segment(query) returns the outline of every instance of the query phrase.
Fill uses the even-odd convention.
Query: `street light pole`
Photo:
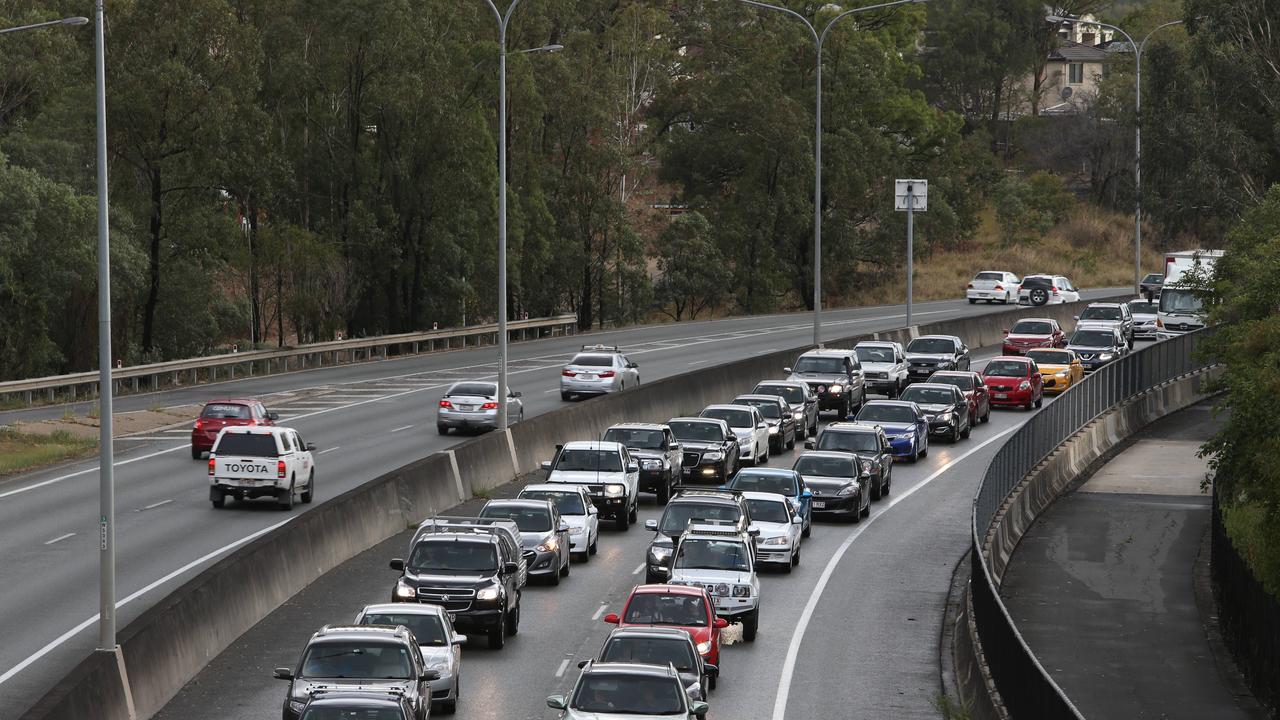
[[[815,133],[814,150],[815,170],[814,193],[814,291],[813,342],[815,346],[821,345],[820,325],[822,300],[821,291],[821,207],[822,173],[822,51],[827,34],[837,22],[846,16],[900,5],[920,3],[927,0],[903,0],[845,10],[830,20],[820,32],[806,17],[791,9],[754,0],[739,0],[746,4],[787,14],[799,20],[810,31],[815,47]]]
[[[1115,25],[1096,21],[1090,23],[1119,32],[1127,39],[1135,55],[1135,201],[1134,289],[1135,294],[1141,294],[1142,266],[1141,250],[1142,240],[1142,201],[1141,168],[1142,145],[1141,138],[1142,117],[1141,112],[1141,62],[1146,43],[1154,33],[1166,27],[1182,24],[1184,20],[1175,20],[1158,25],[1149,32],[1139,44],[1126,31]],[[1051,15],[1045,18],[1050,23],[1061,24],[1070,20],[1059,16]]]
[[[50,21],[8,28],[0,29],[0,34],[5,34],[62,25],[76,26],[88,24],[88,18],[76,16]]]

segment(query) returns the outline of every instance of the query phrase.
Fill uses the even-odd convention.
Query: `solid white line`
[[[160,436],[145,436],[131,435],[113,438],[113,442],[142,441],[163,441],[168,442],[179,441],[186,442],[185,438],[169,436],[168,437]]]
[[[93,467],[40,482],[24,487],[0,493],[0,499],[15,495],[83,475],[98,472],[98,466],[94,465]],[[185,444],[143,455],[114,463],[113,466],[118,467],[172,452],[184,448]]]
[[[172,499],[168,499],[144,507],[137,511],[138,512],[153,509],[172,503],[173,501]]]
[[[218,556],[250,542],[290,522],[294,517],[290,517],[204,555],[188,563],[121,600],[115,605],[118,609],[192,569]],[[1,685],[99,620],[100,615],[96,614],[61,635],[10,669],[0,676]]]
[[[854,541],[872,524],[889,510],[935,480],[952,467],[987,446],[1021,427],[1020,423],[991,437],[947,463],[916,485],[894,498],[849,534],[827,563],[804,608],[791,637],[779,682],[772,716],[773,720],[784,720],[790,687],[803,637],[822,594],[837,566]]]
[[[570,658],[564,658],[560,664],[555,674],[556,678],[562,677],[568,666],[570,662]]]
[[[339,449],[338,445],[318,452],[317,455],[322,455]]]
[[[645,569],[645,565],[646,564],[642,563],[634,569],[631,574],[636,575],[643,571]]]
[[[388,432],[391,433],[395,433],[415,427],[411,424],[393,429]]]
[[[696,361],[692,361],[686,364],[689,366],[692,366],[702,364],[703,364],[709,361],[706,360],[700,360]]]
[[[57,537],[47,541],[42,544],[47,545],[51,545],[67,539],[72,537],[76,535],[76,533],[72,532]]]
[[[558,388],[553,388],[545,391],[544,390],[544,394],[550,394],[558,391],[560,389]]]
[[[597,621],[604,615],[607,608],[607,604],[601,604],[597,611],[593,614],[592,619],[593,621]]]

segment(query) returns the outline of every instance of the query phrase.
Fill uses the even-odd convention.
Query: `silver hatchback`
[[[437,416],[437,427],[439,434],[444,435],[451,429],[470,430],[492,429],[497,427],[498,419],[497,384],[489,381],[461,381],[450,386],[438,403]],[[507,409],[509,423],[523,421],[523,406],[520,393],[508,388]]]

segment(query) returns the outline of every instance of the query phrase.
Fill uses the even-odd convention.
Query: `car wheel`
[[[655,494],[658,504],[664,505],[669,501],[671,493],[671,486],[670,479],[666,478]]]
[[[792,559],[792,565],[799,566],[801,561],[801,548],[797,547]]]
[[[796,436],[794,430],[790,439],[786,445],[786,450],[794,450],[796,443]]]
[[[562,390],[560,394],[562,401],[567,401],[571,400],[571,393]]]
[[[1049,297],[1047,291],[1041,288],[1031,290],[1030,299],[1032,305],[1038,306],[1042,306],[1048,303]]]
[[[971,305],[976,304],[977,300],[973,298],[969,298],[967,302]]]
[[[869,517],[871,510],[871,505],[869,499],[866,505],[860,513],[861,517]]]
[[[592,555],[596,555],[598,551],[598,535],[592,539],[588,548],[588,557]]]
[[[628,515],[628,519],[630,523],[636,523],[638,519],[638,497],[634,504],[632,505]]]
[[[812,524],[811,526],[811,520],[804,524],[802,531],[802,538],[808,538],[811,536]]]
[[[572,560],[570,555],[565,558],[564,564],[560,571],[560,576],[567,577],[571,574],[571,564]]]
[[[220,509],[225,506],[225,494],[217,490],[211,490],[210,495],[210,500],[213,508]]]
[[[711,677],[709,680],[708,686],[710,690],[715,690],[717,687],[718,681],[717,683],[718,677]]]
[[[455,699],[441,702],[440,705],[440,713],[444,715],[452,715],[456,713],[457,707],[456,694]]]
[[[200,450],[193,446],[192,445],[191,452],[191,456],[193,460],[198,460],[202,459],[203,451]]]
[[[983,423],[988,423],[990,420],[990,416],[991,410],[989,405],[986,412],[979,420]]]
[[[488,647],[492,650],[500,650],[505,646],[506,636],[506,629],[509,623],[509,616],[504,613],[503,619],[499,626],[488,630]]]
[[[615,525],[618,530],[624,532],[628,530],[630,525],[628,512],[621,512],[615,519]]]
[[[292,510],[294,505],[294,481],[291,477],[291,482],[289,488],[285,490],[278,491],[277,496],[277,504],[280,509],[288,511]]]
[[[664,578],[646,571],[645,582],[647,584],[662,584],[665,582]]]
[[[749,642],[753,642],[756,638],[758,630],[759,616],[759,610],[757,609],[744,618],[743,625],[744,635],[744,639]]]
[[[892,487],[892,468],[890,465],[890,469],[887,471],[882,491],[882,497],[889,495]]]
[[[861,497],[859,497],[855,506],[854,511],[850,516],[850,521],[854,524],[860,523],[862,518],[861,503]]]
[[[952,426],[949,441],[952,443],[957,443],[960,438],[960,434],[958,421]]]
[[[524,419],[524,416],[523,409],[521,409],[517,417],[517,423],[522,423]]]
[[[1035,408],[1041,408],[1043,403],[1043,396],[1035,398],[1034,405]]]
[[[967,439],[970,437],[972,428],[972,423],[966,425],[961,435],[962,438]]]
[[[437,430],[439,435],[448,435],[449,431],[449,427],[443,424],[437,424]]]
[[[922,442],[919,457],[923,458],[928,455],[928,440],[926,436],[926,439]]]
[[[315,474],[313,470],[310,474],[305,491],[301,493],[300,499],[303,504],[308,504],[312,502],[314,494],[314,482]]]
[[[506,623],[505,632],[507,636],[514,636],[518,634],[521,615],[521,609],[518,603],[517,606],[508,618],[508,622]]]

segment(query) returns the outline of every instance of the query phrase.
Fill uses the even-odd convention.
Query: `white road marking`
[[[316,454],[322,455],[339,449],[338,445],[320,451]]]
[[[686,364],[689,366],[693,366],[703,364],[709,361],[706,360],[700,360],[696,361],[692,361]]]
[[[411,424],[393,429],[388,432],[392,433],[396,433],[415,427]]]
[[[556,678],[562,677],[568,666],[570,662],[570,658],[564,658],[558,667],[554,677],[558,677]]]
[[[631,574],[636,575],[643,571],[645,569],[645,565],[646,564],[642,563],[633,570]]]
[[[845,539],[828,561],[803,610],[789,643],[779,682],[772,716],[772,720],[784,720],[790,688],[802,640],[814,612],[824,590],[840,561],[856,539],[873,523],[895,506],[932,482],[958,463],[994,442],[1022,427],[1021,423],[997,434],[979,444],[944,465],[919,483],[893,498],[877,512],[867,519]]]
[[[112,442],[141,441],[161,441],[168,442],[179,441],[186,442],[185,438],[169,436],[145,436],[132,435],[114,438]]]
[[[135,510],[135,512],[139,512],[156,508],[172,503],[173,501],[172,499],[168,499],[149,505],[145,506],[139,510]]]
[[[607,608],[607,604],[601,604],[597,611],[593,614],[592,619],[593,621],[597,621],[604,615]]]
[[[177,577],[214,558],[237,548],[281,527],[294,518],[290,517],[253,533],[204,555],[188,563],[128,596],[116,603],[117,610],[122,607]],[[100,616],[96,614],[61,635],[10,669],[0,676],[0,684],[4,683],[38,660],[59,647],[98,621]]]
[[[99,467],[95,464],[93,467],[46,480],[24,487],[0,493],[0,499],[26,492],[35,489],[63,481],[70,478],[97,472]],[[114,463],[115,467],[129,464],[172,452],[185,447],[185,444]]]
[[[77,534],[73,532],[56,537],[43,543],[45,545],[51,545],[70,538],[75,536]]]

